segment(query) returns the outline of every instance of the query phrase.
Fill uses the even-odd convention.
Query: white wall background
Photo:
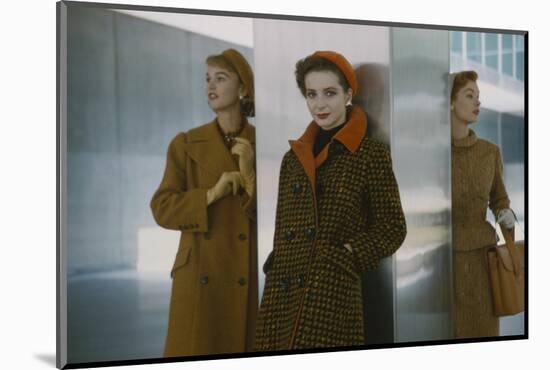
[[[55,136],[55,0],[28,0],[23,2],[8,2],[3,7],[1,27],[2,43],[2,131],[0,149],[0,167],[3,171],[0,187],[2,198],[0,255],[2,304],[0,317],[3,368],[51,369],[54,365],[55,351],[55,208]],[[475,26],[529,30],[529,189],[530,221],[529,328],[530,340],[522,341],[423,347],[293,356],[122,367],[131,369],[274,369],[303,367],[332,369],[357,364],[373,366],[404,366],[408,369],[440,369],[442,363],[448,369],[497,367],[501,369],[536,368],[535,364],[544,362],[550,328],[548,314],[550,307],[547,293],[546,262],[550,257],[545,235],[546,223],[543,212],[550,208],[546,192],[550,185],[547,173],[549,153],[545,135],[550,134],[547,113],[547,89],[550,84],[548,65],[549,51],[547,44],[550,28],[542,2],[513,2],[466,0],[454,3],[431,0],[371,2],[307,2],[287,1],[261,2],[249,0],[180,1],[176,0],[109,0],[113,3],[228,10],[267,13],[315,16],[429,24]]]

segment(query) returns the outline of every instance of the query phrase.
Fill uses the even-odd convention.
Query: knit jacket
[[[497,243],[495,229],[486,219],[487,207],[491,209],[496,216],[497,212],[504,208],[509,208],[510,202],[503,182],[503,166],[499,148],[491,142],[478,138],[473,130],[469,130],[469,134],[466,138],[457,140],[453,138],[452,151],[452,224],[453,246],[454,250],[463,251],[476,249]]]
[[[354,107],[349,120],[319,155],[314,158],[312,148],[319,127],[312,121],[300,139],[290,142],[292,148],[285,155],[281,163],[273,250],[267,270],[266,280],[256,328],[255,350],[277,350],[359,345],[364,344],[363,313],[363,298],[361,292],[361,271],[375,269],[381,259],[394,253],[404,240],[406,228],[397,185],[392,169],[390,154],[384,146],[366,136],[366,115],[358,108]],[[345,248],[344,243],[351,244],[352,252]]]

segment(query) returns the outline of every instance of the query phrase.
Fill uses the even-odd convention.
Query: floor
[[[162,354],[167,323],[167,315],[171,281],[167,273],[139,273],[133,270],[78,275],[69,278],[68,291],[68,363],[78,363],[153,358],[160,358]],[[501,335],[523,334],[523,313],[515,316],[501,319]]]

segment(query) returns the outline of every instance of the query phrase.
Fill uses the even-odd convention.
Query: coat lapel
[[[213,121],[195,130],[189,131],[189,140],[185,148],[188,155],[202,168],[217,179],[221,176],[223,172],[239,170],[237,163],[225,145],[221,136],[218,130],[216,120]]]
[[[315,195],[316,183],[316,174],[315,159],[313,155],[313,143],[319,129],[315,122],[312,121],[307,128],[304,134],[297,140],[289,140],[289,143],[293,151],[302,165],[312,187],[312,190]]]

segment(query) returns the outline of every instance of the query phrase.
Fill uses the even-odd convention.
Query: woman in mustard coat
[[[161,227],[181,231],[179,247],[172,270],[172,285],[168,328],[164,356],[183,356],[243,352],[249,350],[252,345],[257,306],[257,249],[256,202],[254,159],[255,129],[245,118],[254,114],[254,94],[253,73],[245,58],[234,49],[229,49],[207,59],[206,85],[209,105],[217,117],[208,123],[177,135],[169,145],[164,176],[151,201],[151,208],[155,219]]]
[[[493,314],[492,298],[490,288],[486,254],[488,249],[496,244],[496,231],[486,219],[487,207],[491,209],[501,226],[511,229],[514,225],[515,217],[509,208],[510,202],[503,182],[503,166],[499,147],[491,142],[478,138],[473,130],[469,129],[469,124],[477,122],[480,111],[480,93],[477,83],[477,73],[473,71],[463,71],[454,75],[451,96],[452,160],[452,219],[454,298],[454,338],[490,337],[499,335],[499,318]]]
[[[342,55],[329,51],[319,51],[296,63],[296,79],[313,119],[299,139],[290,142],[291,148],[285,155],[281,163],[273,250],[264,267],[266,281],[258,317],[255,348],[262,351],[361,345],[365,343],[363,324],[363,299],[361,291],[361,272],[377,268],[379,260],[394,253],[404,240],[406,227],[397,184],[393,173],[390,153],[383,145],[366,136],[366,114],[358,107],[351,105],[352,95],[357,92],[357,81],[352,67]]]

